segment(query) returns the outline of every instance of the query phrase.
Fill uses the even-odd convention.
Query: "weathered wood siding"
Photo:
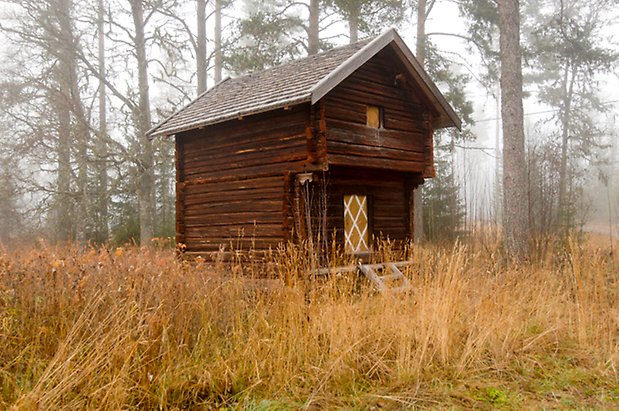
[[[217,251],[221,245],[232,245],[234,249],[265,249],[285,240],[288,233],[284,223],[288,212],[284,204],[288,188],[287,173],[303,171],[308,157],[308,146],[306,128],[310,115],[309,105],[301,105],[288,110],[278,110],[183,133],[176,136],[177,172],[177,243],[185,244],[189,252],[204,252]]]
[[[329,164],[338,165],[363,166],[383,169],[422,173],[429,177],[432,172],[432,161],[431,114],[415,89],[414,85],[402,75],[405,71],[390,49],[385,49],[340,84],[324,98],[327,132],[327,152]],[[366,110],[368,105],[383,107],[383,128],[377,129],[366,126]]]

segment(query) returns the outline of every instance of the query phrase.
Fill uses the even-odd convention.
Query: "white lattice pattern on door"
[[[346,195],[344,198],[344,220],[345,248],[348,253],[360,253],[369,252],[368,240],[369,236],[367,202],[367,197],[360,195]]]

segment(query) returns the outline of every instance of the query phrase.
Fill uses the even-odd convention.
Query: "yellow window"
[[[373,106],[367,106],[367,111],[366,126],[374,128],[382,128],[382,112],[381,107],[377,106]]]
[[[346,252],[356,254],[369,252],[369,230],[368,205],[367,196],[357,195],[344,195],[344,222],[345,248]]]

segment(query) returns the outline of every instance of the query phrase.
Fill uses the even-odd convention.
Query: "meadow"
[[[272,252],[266,265],[247,258],[228,262],[180,262],[171,248],[49,246],[43,243],[29,249],[0,251],[0,409],[234,409],[421,408],[519,409],[526,408],[619,408],[619,258],[594,240],[545,241],[527,264],[512,264],[505,256],[498,241],[486,239],[455,244],[414,246],[414,263],[407,272],[413,286],[409,293],[376,293],[364,279],[350,274],[318,278],[308,275],[308,257],[301,249],[292,246]],[[268,290],[247,281],[251,277],[270,277]],[[389,258],[389,243],[381,249]]]

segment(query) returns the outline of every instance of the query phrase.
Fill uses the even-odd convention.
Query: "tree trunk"
[[[55,97],[56,102],[54,104],[58,118],[58,136],[56,148],[56,153],[58,165],[57,178],[56,213],[55,229],[58,242],[66,242],[72,240],[72,231],[73,221],[71,217],[73,200],[71,194],[71,161],[70,110],[66,96],[69,94],[69,84],[66,74],[68,71],[66,64],[66,59],[59,59],[55,74],[58,80],[58,91]]]
[[[424,239],[424,227],[423,204],[423,197],[422,184],[413,190],[414,228],[413,238],[416,243],[421,243]],[[425,31],[426,9],[426,0],[418,0],[417,28],[416,51],[416,57],[422,67],[424,66],[425,60]]]
[[[146,49],[144,27],[144,13],[142,0],[130,0],[135,31],[134,42],[138,67],[139,105],[134,115],[139,144],[142,151],[139,162],[139,185],[138,190],[140,233],[140,241],[142,245],[149,245],[154,233],[155,193],[154,160],[152,143],[146,134],[151,124],[148,77],[148,63],[146,57]]]
[[[175,199],[173,187],[171,183],[175,181],[175,177],[174,142],[170,140],[158,141],[158,151],[161,160],[157,162],[160,178],[160,182],[158,186],[160,202],[160,213],[158,216],[157,221],[161,233],[165,233],[167,235],[172,233],[174,229],[174,217]]]
[[[15,171],[17,169],[17,162],[14,157],[6,158],[3,152],[0,158],[0,247],[8,247],[14,235],[19,233],[20,218],[17,206],[18,193],[15,184],[17,180],[15,177]]]
[[[567,197],[568,171],[568,152],[570,135],[569,134],[569,122],[571,114],[571,107],[574,83],[575,81],[575,70],[570,74],[570,67],[568,63],[564,69],[564,75],[562,87],[563,112],[560,117],[561,127],[561,152],[559,178],[558,213],[558,220],[560,232],[565,235],[569,229],[570,225],[570,212]]]
[[[107,119],[106,114],[107,108],[105,78],[105,46],[104,23],[104,14],[105,12],[103,0],[98,0],[98,57],[99,79],[99,133],[96,147],[97,165],[97,207],[96,241],[102,243],[107,241],[109,236],[108,221],[108,185],[107,162]]]
[[[215,49],[214,58],[214,71],[215,71],[214,75],[215,83],[221,82],[222,78],[222,43],[221,39],[222,37],[221,21],[222,11],[222,0],[215,0],[215,22],[214,45]]]
[[[352,2],[351,6],[349,18],[349,34],[350,44],[358,42],[358,36],[359,16],[360,12],[358,3]]]
[[[65,76],[65,85],[66,89],[63,93],[70,112],[73,116],[73,124],[69,124],[72,145],[77,149],[76,157],[77,169],[76,193],[75,197],[76,205],[76,212],[73,219],[76,230],[76,239],[81,243],[86,243],[88,235],[88,226],[90,214],[90,197],[88,193],[88,145],[90,137],[89,125],[81,99],[76,57],[78,45],[73,32],[73,23],[71,19],[73,4],[72,0],[58,0],[56,9],[58,25],[58,43],[59,47],[57,51],[59,60],[63,60],[63,76]]]
[[[506,249],[512,258],[521,261],[529,257],[528,246],[529,231],[525,151],[524,125],[523,116],[522,69],[521,62],[519,0],[498,0],[500,37],[501,85],[501,105],[503,134],[504,190],[504,235]]]
[[[502,214],[501,200],[502,196],[501,173],[501,168],[500,145],[501,134],[500,130],[501,124],[500,116],[501,112],[500,91],[500,85],[497,85],[496,93],[496,112],[495,135],[495,178],[494,197],[495,205],[494,203],[495,222],[497,226],[501,224]]]
[[[197,46],[196,54],[197,76],[197,91],[198,95],[204,92],[207,87],[207,73],[206,50],[206,0],[197,0],[197,31],[196,48]]]
[[[319,49],[319,24],[320,4],[319,0],[310,0],[309,26],[308,39],[308,54],[311,55],[318,53]]]
[[[72,79],[73,65],[70,46],[70,23],[69,18],[71,6],[67,0],[60,0],[49,5],[54,9],[50,11],[55,15],[59,30],[47,34],[54,37],[50,38],[50,42],[56,44],[54,52],[58,61],[56,74],[58,83],[58,91],[56,104],[59,124],[57,149],[58,163],[58,198],[57,234],[59,241],[70,241],[74,239],[75,229],[79,224],[78,219],[72,216],[75,200],[72,194],[71,179],[72,171],[71,158],[72,136],[71,114],[72,108],[71,96],[72,92]]]

